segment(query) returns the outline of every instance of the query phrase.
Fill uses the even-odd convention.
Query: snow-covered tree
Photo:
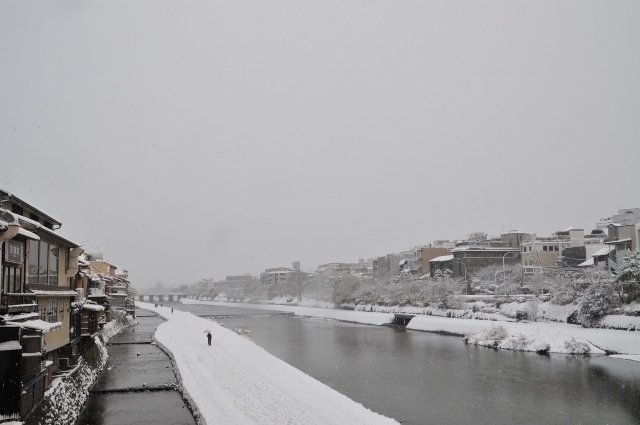
[[[621,286],[620,291],[624,294],[626,294],[626,301],[630,302],[640,297],[640,250],[636,249],[637,250],[626,250],[623,258],[621,261],[617,281]]]
[[[551,302],[555,304],[564,305],[572,303],[579,299],[583,291],[583,286],[587,278],[582,273],[562,272],[546,277],[544,286],[549,290],[551,297]]]
[[[355,301],[355,295],[356,291],[360,285],[360,280],[353,276],[349,275],[344,277],[339,281],[335,285],[333,291],[332,297],[333,301],[336,305],[340,305],[344,303],[349,303]]]
[[[594,325],[604,316],[611,313],[620,303],[620,298],[615,289],[615,279],[608,273],[595,272],[589,276],[591,283],[583,295],[580,306],[580,315],[582,318],[582,325],[585,327],[590,327]]]
[[[436,271],[436,274],[432,280],[427,282],[426,286],[429,302],[435,304],[440,308],[459,308],[462,303],[460,296],[464,291],[466,285],[464,283],[461,279],[455,279],[451,277],[450,273],[444,273],[438,274]]]

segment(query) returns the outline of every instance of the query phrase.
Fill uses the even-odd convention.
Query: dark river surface
[[[175,308],[201,315],[228,315],[248,313],[253,316],[216,319],[228,328],[243,327],[250,329],[252,340],[272,354],[370,409],[407,424],[640,424],[640,363],[600,356],[580,357],[559,354],[541,355],[465,345],[461,338],[384,326],[372,326],[288,316],[254,316],[273,312],[210,306],[175,304]]]

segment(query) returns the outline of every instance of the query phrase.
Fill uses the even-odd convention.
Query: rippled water
[[[640,424],[640,363],[613,359],[604,356],[578,357],[555,354],[545,356],[529,353],[496,350],[465,345],[461,338],[406,330],[402,328],[367,326],[333,321],[286,317],[257,318],[248,317],[221,320],[229,328],[240,326],[249,328],[254,342],[290,364],[373,410],[407,424]]]

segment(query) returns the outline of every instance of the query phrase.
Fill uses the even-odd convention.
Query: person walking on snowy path
[[[211,342],[212,336],[210,332],[207,333],[208,345],[211,346]]]

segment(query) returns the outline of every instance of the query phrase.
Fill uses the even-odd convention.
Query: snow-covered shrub
[[[587,354],[591,351],[589,345],[582,341],[577,341],[573,336],[570,340],[565,341],[565,347],[569,353],[576,354]]]
[[[480,309],[480,312],[488,314],[494,314],[500,311],[499,310],[497,307],[487,306]]]
[[[604,316],[611,313],[615,307],[619,304],[619,299],[616,295],[614,290],[613,283],[610,279],[600,279],[595,281],[588,287],[583,296],[580,308],[580,313],[583,327],[591,327],[597,323]]]
[[[465,343],[479,345],[488,347],[497,348],[500,343],[509,336],[507,329],[501,325],[493,325],[488,329],[476,334],[471,334],[465,335],[464,339]]]
[[[510,337],[501,345],[505,348],[513,350],[524,351],[529,343],[528,339],[525,335],[521,333]]]
[[[537,321],[538,308],[539,304],[539,300],[537,297],[530,300],[526,303],[525,304],[524,311],[526,315],[528,320],[535,321]]]

